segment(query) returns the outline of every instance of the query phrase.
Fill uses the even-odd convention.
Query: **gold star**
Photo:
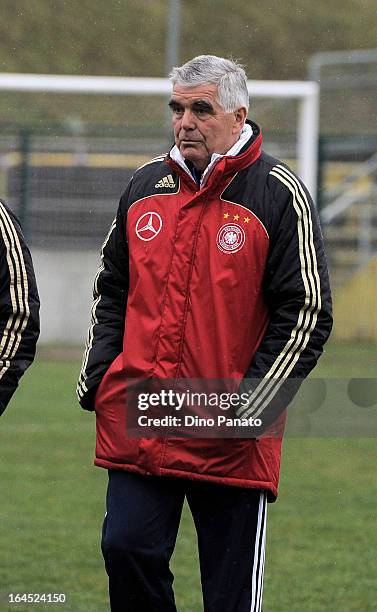
[[[224,219],[228,219],[229,215],[229,213],[224,213]]]
[[[244,222],[247,223],[249,223],[251,219],[247,216],[247,217],[244,218]]]
[[[236,221],[238,221],[240,217],[237,213],[236,215],[233,216],[233,219]]]

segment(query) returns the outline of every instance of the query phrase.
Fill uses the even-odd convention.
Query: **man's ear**
[[[245,123],[247,116],[247,109],[244,107],[242,107],[234,111],[234,119],[233,132],[236,133],[241,131]]]

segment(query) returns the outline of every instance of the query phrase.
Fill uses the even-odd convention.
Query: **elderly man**
[[[0,415],[4,412],[24,372],[34,359],[36,344],[39,334],[39,300],[31,257],[18,221],[12,211],[0,200],[0,259],[1,263],[0,272]]]
[[[77,393],[83,408],[96,411],[97,439],[95,464],[110,470],[102,546],[109,583],[111,610],[166,612],[176,610],[169,561],[174,548],[183,503],[186,496],[197,530],[204,607],[205,611],[248,612],[262,609],[262,599],[266,522],[266,502],[276,500],[279,475],[281,435],[242,438],[223,435],[207,438],[163,435],[132,438],[126,435],[129,407],[125,380],[186,379],[237,381],[244,399],[233,411],[244,419],[256,417],[270,426],[276,397],[289,397],[284,391],[286,381],[303,379],[315,365],[331,329],[331,304],[325,257],[317,215],[306,188],[285,165],[261,152],[261,129],[247,118],[249,100],[244,69],[234,61],[209,55],[197,57],[171,72],[173,88],[170,103],[175,144],[170,153],[156,158],[136,171],[120,201],[119,210],[102,249],[102,263],[95,281],[92,320]]]

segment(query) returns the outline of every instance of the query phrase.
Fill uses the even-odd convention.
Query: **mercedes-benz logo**
[[[158,213],[149,211],[141,216],[137,221],[135,230],[137,235],[141,240],[145,241],[149,241],[155,238],[159,233],[162,227],[162,219]]]

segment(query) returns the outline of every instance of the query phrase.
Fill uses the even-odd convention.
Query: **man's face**
[[[204,170],[208,164],[213,153],[225,154],[238,139],[246,117],[246,109],[242,108],[230,113],[225,112],[217,100],[217,86],[213,84],[206,84],[195,87],[186,87],[175,85],[169,105],[172,111],[172,122],[174,133],[175,143],[184,158],[192,162],[198,170]]]

